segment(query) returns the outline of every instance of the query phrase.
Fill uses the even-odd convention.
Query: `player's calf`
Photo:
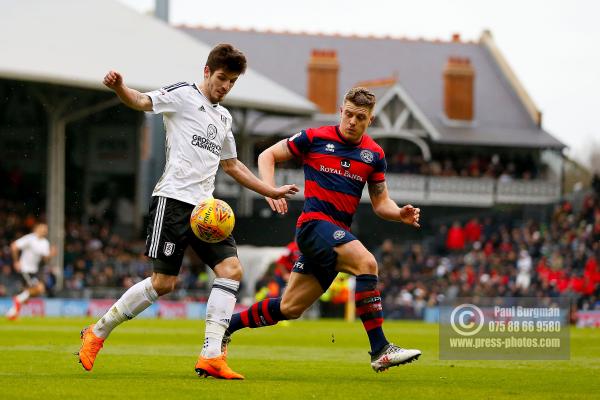
[[[226,333],[230,335],[236,331],[243,328],[256,328],[266,326],[274,325],[280,321],[289,319],[281,312],[281,298],[270,298],[254,304],[246,310],[232,316],[230,325]]]

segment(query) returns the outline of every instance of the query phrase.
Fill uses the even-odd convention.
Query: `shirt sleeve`
[[[385,174],[387,167],[387,165],[384,153],[376,153],[378,157],[374,165],[374,169],[370,175],[368,181],[370,183],[379,183],[385,181]]]
[[[50,245],[48,240],[44,240],[43,245],[41,248],[42,253],[41,254],[42,256],[47,257],[50,255]]]
[[[301,132],[297,133],[289,138],[287,142],[288,147],[294,156],[299,157],[308,152],[312,143],[312,136],[309,131],[303,130]]]
[[[20,250],[22,250],[28,246],[30,242],[31,237],[30,234],[28,234],[15,241],[16,247]]]
[[[145,93],[147,95],[151,98],[152,104],[152,114],[171,113],[179,111],[182,101],[182,96],[183,92],[181,88],[188,85],[185,83],[178,83],[166,87]]]
[[[237,158],[236,144],[235,139],[230,126],[224,140],[221,153],[220,159],[225,160],[235,158]]]

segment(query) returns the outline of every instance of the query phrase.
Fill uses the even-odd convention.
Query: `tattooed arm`
[[[369,183],[368,186],[369,193],[373,209],[376,215],[383,219],[401,222],[419,228],[420,209],[416,208],[411,205],[406,205],[400,208],[389,196],[385,181],[383,182],[373,183]]]

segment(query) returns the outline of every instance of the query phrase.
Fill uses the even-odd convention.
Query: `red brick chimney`
[[[450,57],[444,69],[444,110],[448,119],[457,120],[473,120],[474,116],[474,84],[475,72],[468,58]]]
[[[338,106],[337,101],[339,64],[335,50],[313,49],[311,55],[308,65],[308,99],[317,105],[321,113],[328,114],[336,113]]]

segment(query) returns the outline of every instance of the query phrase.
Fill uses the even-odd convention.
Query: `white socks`
[[[236,295],[239,288],[240,282],[225,278],[216,278],[213,283],[212,289],[207,303],[205,339],[201,355],[206,358],[213,358],[221,355],[221,345],[224,334],[230,323],[231,318],[236,301]]]
[[[221,353],[221,345],[224,334],[229,325],[236,301],[236,295],[241,284],[237,281],[225,278],[215,278],[207,305],[205,340],[201,355],[206,358],[218,357]],[[158,299],[158,295],[152,286],[151,279],[147,278],[128,289],[123,295],[95,325],[93,331],[96,336],[106,339],[114,328],[123,322],[133,318],[147,308]]]
[[[152,285],[150,276],[128,289],[123,295],[94,326],[93,333],[100,338],[106,339],[112,330],[121,323],[127,320],[132,319],[148,307],[157,300],[158,295]]]
[[[29,289],[25,289],[25,290],[16,296],[17,301],[22,304],[23,304],[28,300],[30,296]]]

